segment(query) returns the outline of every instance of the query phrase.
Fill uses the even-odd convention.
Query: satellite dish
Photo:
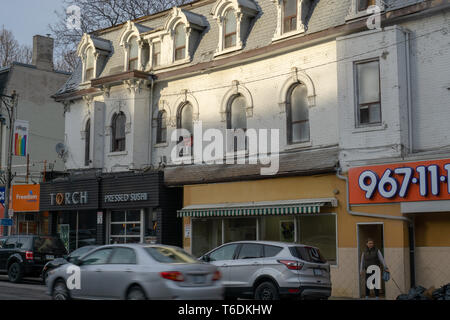
[[[59,156],[63,156],[66,151],[66,147],[65,144],[61,143],[58,143],[55,148],[56,152]]]

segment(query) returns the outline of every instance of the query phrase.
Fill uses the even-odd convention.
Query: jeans
[[[369,273],[365,272],[365,283],[364,283],[366,290],[366,296],[370,296],[370,290],[367,285],[367,282],[368,278],[373,274],[367,274]],[[379,289],[374,289],[375,295],[377,297],[379,297]]]

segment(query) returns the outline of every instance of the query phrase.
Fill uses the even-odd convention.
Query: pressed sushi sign
[[[438,160],[393,164],[365,167],[352,168],[349,172],[349,182],[350,204],[363,204],[384,203],[407,202],[429,201],[438,200],[450,200],[450,159]]]

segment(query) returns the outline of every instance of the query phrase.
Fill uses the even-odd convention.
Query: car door
[[[2,237],[1,239],[0,237],[0,270],[6,270],[6,262],[7,258],[5,244],[7,239],[6,237]]]
[[[232,262],[234,258],[237,249],[239,245],[237,244],[229,244],[222,246],[208,254],[208,259],[210,263],[218,267],[222,275],[222,282],[225,287],[229,286],[229,266]]]
[[[99,292],[99,296],[108,299],[122,299],[124,296],[126,291],[130,284],[132,284],[134,280],[138,278],[137,257],[134,249],[125,247],[114,248],[108,263],[102,266],[102,271],[97,276],[97,285]]]
[[[2,254],[3,266],[5,269],[3,270],[7,270],[7,264],[10,257],[12,255],[16,252],[16,249],[17,237],[12,236],[7,238],[3,246]]]
[[[241,246],[237,255],[236,259],[231,262],[229,268],[229,280],[230,286],[244,289],[253,287],[254,275],[263,265],[262,263],[263,253],[263,245],[259,244],[251,243],[245,243],[241,245]]]
[[[90,299],[98,299],[101,295],[101,291],[98,286],[99,284],[99,280],[100,275],[103,271],[108,261],[113,250],[112,248],[102,248],[104,249],[99,249],[89,254],[83,258],[80,265],[81,287],[80,289],[74,289],[72,293],[73,297],[77,298]]]

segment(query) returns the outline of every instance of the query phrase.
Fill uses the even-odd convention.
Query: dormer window
[[[307,28],[307,19],[309,15],[311,8],[313,0],[271,0],[276,4],[277,8],[277,26],[275,34],[273,41],[283,39],[291,36],[298,35],[305,32]]]
[[[284,0],[283,2],[284,10],[283,14],[284,14],[283,20],[284,22],[283,33],[286,33],[294,31],[297,29],[297,0]]]
[[[161,43],[159,40],[158,42],[154,42],[152,45],[152,59],[153,67],[157,67],[161,65]]]
[[[179,23],[175,29],[175,34],[174,38],[175,38],[174,42],[175,52],[175,61],[177,61],[182,60],[186,58],[186,29],[185,24]]]
[[[224,18],[225,30],[224,48],[226,49],[231,48],[236,46],[236,39],[237,23],[235,11],[233,9],[229,9],[226,13]]]
[[[159,35],[163,41],[163,46],[172,52],[172,56],[167,58],[166,63],[169,64],[174,63],[178,64],[190,62],[196,49],[201,35],[207,24],[206,19],[202,16],[192,12],[180,8],[174,7],[163,29],[160,33],[153,34],[146,37],[150,39]]]
[[[368,8],[369,7],[373,5],[376,5],[376,0],[358,0],[358,11],[366,11]]]
[[[123,48],[124,52],[124,71],[130,71],[137,70],[142,71],[149,61],[150,57],[149,56],[150,49],[149,48],[148,42],[144,40],[143,35],[145,33],[152,31],[153,29],[140,25],[131,21],[128,21],[121,35],[120,40],[120,44]]]
[[[239,50],[243,48],[246,39],[244,38],[248,35],[251,24],[251,20],[258,14],[259,10],[257,6],[253,0],[217,0],[217,1],[211,12],[211,13],[217,21],[219,25],[219,30],[220,36],[218,45],[215,56]]]
[[[128,70],[138,70],[139,46],[136,37],[132,37],[129,42],[129,53],[128,66]]]
[[[93,79],[94,77],[94,66],[95,62],[94,51],[92,48],[90,48],[86,51],[85,68],[85,81],[89,81]]]

